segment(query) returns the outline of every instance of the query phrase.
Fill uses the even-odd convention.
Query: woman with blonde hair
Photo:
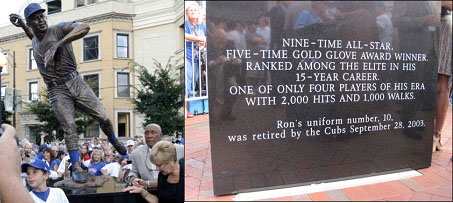
[[[91,159],[88,168],[88,172],[90,175],[97,176],[101,176],[103,175],[101,170],[105,165],[104,161],[103,163],[104,156],[103,151],[99,149],[94,149],[91,154]]]
[[[160,141],[152,147],[150,155],[151,162],[156,165],[159,169],[158,181],[157,186],[157,196],[150,194],[147,190],[149,183],[146,181],[138,179],[138,185],[131,186],[123,190],[123,192],[138,193],[148,202],[167,202],[184,203],[184,158],[177,160],[176,152],[176,148],[171,142],[165,141]]]
[[[192,2],[186,2],[185,17],[185,29],[186,51],[186,58],[185,67],[186,71],[185,80],[185,92],[186,98],[191,94],[193,94],[195,84],[199,76],[199,56],[200,58],[199,48],[205,47],[206,37],[206,26],[203,21],[203,17],[200,6],[196,2],[190,1]],[[188,110],[187,111],[188,107],[186,102],[186,113],[187,117],[194,117]]]

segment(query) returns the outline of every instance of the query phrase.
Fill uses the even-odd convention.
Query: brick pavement
[[[443,151],[433,153],[432,158],[432,165],[428,168],[417,171],[424,175],[405,179],[373,184],[365,185],[309,194],[275,198],[273,199],[263,199],[263,201],[371,201],[452,201],[452,163],[450,159],[452,155],[452,109],[450,105],[448,115],[442,133],[442,142],[444,146]],[[186,136],[185,151],[186,166],[185,181],[185,197],[186,201],[233,201],[236,195],[218,196],[214,196],[213,191],[212,172],[210,148],[209,125],[209,119],[208,115],[199,115],[186,120],[185,127]]]

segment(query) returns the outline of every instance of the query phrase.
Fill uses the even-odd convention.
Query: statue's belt
[[[46,83],[48,89],[51,88],[65,84],[66,82],[70,80],[79,75],[80,74],[76,71],[74,71],[69,74],[58,80],[52,81],[48,83]]]

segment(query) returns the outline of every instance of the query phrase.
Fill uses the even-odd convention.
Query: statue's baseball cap
[[[43,161],[39,159],[31,159],[29,163],[26,163],[22,164],[21,169],[23,173],[26,173],[27,171],[27,167],[30,166],[37,169],[40,169],[46,172],[47,173],[49,173],[50,169],[49,165]]]
[[[39,4],[35,3],[31,3],[25,8],[24,13],[24,15],[27,20],[33,13],[40,11],[46,11],[45,9],[41,8],[41,6]]]

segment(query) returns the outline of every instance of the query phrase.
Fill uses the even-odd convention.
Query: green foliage
[[[9,120],[12,115],[12,113],[10,112],[5,111],[5,108],[3,100],[0,101],[1,109],[1,114],[2,122],[8,124],[12,125],[11,124],[13,123]]]
[[[41,135],[43,133],[47,133],[50,135],[52,135],[55,130],[56,136],[46,136],[44,139],[45,142],[50,142],[56,139],[60,140],[64,139],[64,132],[60,123],[57,119],[49,102],[49,99],[47,93],[40,93],[42,99],[29,104],[29,108],[31,112],[37,116],[37,120],[43,124],[38,126],[33,133],[37,135]],[[84,114],[76,109],[75,112],[75,118],[77,129],[77,133],[81,134],[81,133],[85,132],[86,128],[94,122],[94,120]],[[39,143],[40,141],[40,136],[36,136],[36,142]]]
[[[165,67],[154,59],[155,72],[150,74],[146,68],[136,63],[134,63],[136,73],[141,84],[141,87],[136,88],[137,92],[136,98],[132,100],[135,106],[134,110],[145,115],[145,120],[143,124],[143,127],[151,123],[155,123],[161,126],[164,135],[174,135],[178,137],[182,135],[184,128],[184,117],[178,111],[183,107],[184,103],[182,97],[184,85],[183,84],[178,77],[173,77],[178,74],[173,73],[176,69],[171,63],[171,57],[168,61]]]

